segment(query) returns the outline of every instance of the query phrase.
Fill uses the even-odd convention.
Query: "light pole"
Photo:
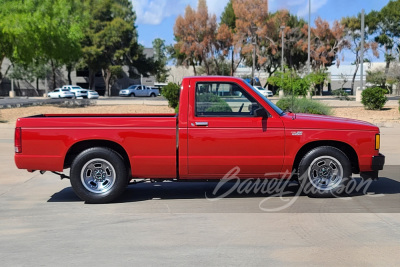
[[[280,25],[282,45],[281,56],[281,73],[282,71],[281,78],[281,82],[283,85],[284,71],[284,32],[285,26],[282,25],[281,27]],[[281,99],[284,95],[283,89],[281,86],[281,90],[279,92],[279,96]]]
[[[256,38],[257,37],[256,35],[257,25],[256,27],[253,23],[251,26],[252,41],[253,47],[252,66],[252,76],[251,85],[254,85],[254,77],[255,69],[256,51],[256,43],[257,45]]]
[[[361,86],[361,90],[363,90],[364,84],[364,80],[363,82],[364,76],[363,78],[364,71],[363,67],[364,59],[364,46],[365,28],[365,13],[364,9],[362,9],[361,20],[361,57],[360,61],[361,65],[361,80],[360,78]]]
[[[309,75],[311,72],[310,56],[311,52],[311,0],[309,0],[309,10],[308,27],[308,52],[307,69]]]
[[[285,26],[281,25],[283,26],[280,26],[281,34],[282,49],[281,54],[281,70],[283,73],[284,69],[284,32]]]
[[[360,102],[362,100],[362,96],[361,94],[364,88],[364,65],[363,67],[364,61],[364,47],[365,27],[365,13],[364,9],[362,9],[361,16],[361,38],[360,65],[361,69],[360,70],[360,90],[356,89],[356,101]]]

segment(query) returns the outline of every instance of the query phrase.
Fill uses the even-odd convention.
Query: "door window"
[[[245,90],[235,83],[222,83],[200,82],[196,84],[195,106],[196,116],[199,117],[215,117],[213,116],[226,117],[236,116],[245,117],[254,117],[254,111],[260,107],[253,97],[248,94]]]

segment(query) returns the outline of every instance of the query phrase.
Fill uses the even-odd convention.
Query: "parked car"
[[[63,89],[67,89],[74,93],[76,98],[82,97],[83,98],[88,98],[88,90],[86,89],[81,88],[80,86],[72,85],[65,85],[61,88]]]
[[[140,96],[155,97],[159,95],[160,95],[159,89],[157,89],[142,85],[132,85],[125,89],[121,89],[119,92],[119,96],[128,96],[133,97]]]
[[[98,99],[99,97],[99,95],[97,91],[91,90],[87,90],[88,95],[88,99]]]
[[[329,197],[351,193],[352,173],[357,173],[364,179],[377,178],[379,170],[383,169],[385,158],[380,152],[380,132],[378,127],[363,121],[318,115],[286,113],[273,104],[268,98],[255,91],[252,86],[241,79],[232,77],[212,77],[203,76],[184,78],[180,89],[179,114],[61,114],[45,114],[17,119],[15,131],[15,163],[19,169],[60,172],[69,168],[71,186],[78,196],[89,203],[104,203],[112,201],[122,194],[131,179],[153,179],[157,181],[214,181],[224,178],[236,182],[240,179],[256,178],[265,179],[292,179],[298,182],[305,193],[313,197]],[[236,97],[236,90],[244,97]],[[63,178],[69,177],[64,174],[58,173]]]
[[[273,92],[260,86],[252,86],[257,90],[263,95],[267,97],[271,97],[273,96]]]
[[[353,90],[350,88],[343,88],[342,90],[349,95],[353,95]]]
[[[71,92],[67,89],[62,89],[58,88],[53,91],[48,93],[48,97],[53,98],[74,98],[75,96],[75,94]]]

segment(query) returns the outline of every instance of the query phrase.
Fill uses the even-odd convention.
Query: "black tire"
[[[349,193],[346,187],[351,178],[352,173],[350,160],[348,158],[342,151],[334,147],[326,146],[318,147],[310,151],[304,156],[299,165],[299,181],[304,193],[311,197],[334,197],[342,195],[345,193]]]
[[[72,162],[70,174],[70,181],[73,189],[78,196],[87,203],[99,204],[102,203],[107,203],[119,197],[124,191],[128,183],[128,176],[127,169],[121,156],[111,149],[100,147],[93,148],[90,148],[80,153]]]
[[[157,96],[153,93],[149,96],[151,97],[155,97]]]
[[[132,93],[128,96],[133,97],[135,97],[135,95],[136,94]]]

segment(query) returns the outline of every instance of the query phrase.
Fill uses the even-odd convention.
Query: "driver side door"
[[[244,178],[248,177],[257,178],[277,177],[282,167],[284,155],[284,130],[283,123],[279,116],[260,117],[256,115],[256,110],[264,107],[255,99],[255,97],[238,84],[230,82],[202,82],[198,81],[192,86],[196,87],[189,96],[189,103],[195,103],[188,116],[188,173],[190,178],[200,178],[221,179],[235,167],[239,167],[240,172],[237,176]]]

